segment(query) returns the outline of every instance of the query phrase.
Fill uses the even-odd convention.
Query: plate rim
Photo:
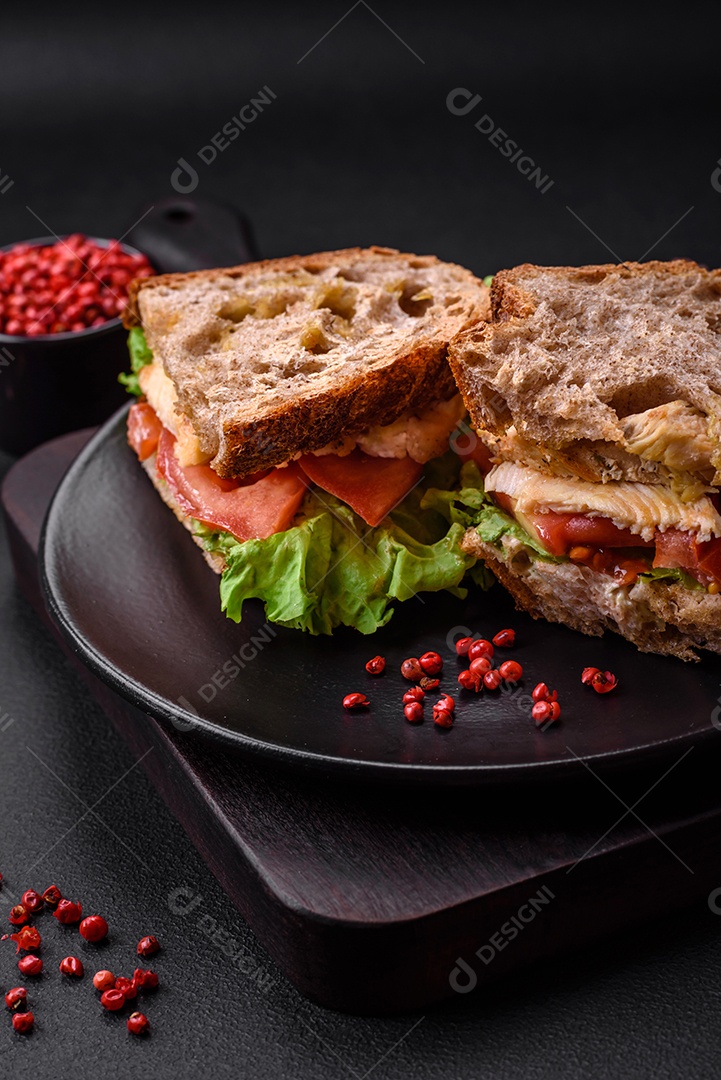
[[[355,779],[426,783],[432,786],[488,786],[516,781],[540,781],[577,778],[589,762],[619,769],[639,766],[668,755],[674,747],[695,746],[712,737],[714,728],[685,732],[643,745],[544,761],[472,764],[395,762],[345,757],[287,746],[221,727],[178,704],[173,706],[162,696],[120,670],[89,643],[73,624],[56,592],[50,567],[53,536],[61,516],[60,505],[65,487],[76,481],[100,446],[106,445],[133,403],[128,401],[101,425],[69,465],[54,492],[42,524],[38,552],[39,576],[44,601],[54,625],[73,652],[94,675],[136,709],[182,733],[193,732],[208,740],[275,764],[300,766],[307,771],[340,774]]]

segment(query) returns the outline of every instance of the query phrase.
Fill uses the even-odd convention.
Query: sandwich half
[[[447,589],[462,594],[461,581],[476,559],[459,547],[465,526],[454,510],[462,462],[448,444],[466,412],[447,363],[448,343],[458,332],[490,314],[488,286],[460,266],[384,248],[369,248],[299,256],[222,269],[141,279],[132,284],[125,322],[130,330],[131,374],[120,378],[139,399],[128,412],[128,439],[162,498],[190,531],[213,569],[221,574],[221,604],[228,616],[239,622],[246,598],[262,599],[269,621],[319,634],[346,624],[368,634],[389,621],[393,603],[421,592]]]
[[[524,265],[496,274],[491,287],[492,320],[461,333],[450,349],[449,360],[486,458],[482,463],[484,499],[466,533],[462,548],[485,562],[514,597],[519,608],[594,636],[614,629],[643,650],[696,660],[698,648],[721,652],[721,500],[721,270],[708,271],[689,260],[569,268]]]

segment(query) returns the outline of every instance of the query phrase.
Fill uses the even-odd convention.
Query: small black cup
[[[0,335],[0,447],[18,456],[56,435],[102,423],[129,397],[117,380],[118,373],[128,369],[127,334],[119,318],[113,318],[102,325],[82,331],[33,336]],[[137,212],[134,225],[124,234],[132,243],[120,243],[122,250],[134,254],[144,253],[158,273],[181,272],[247,262],[259,258],[248,220],[233,207],[202,199],[173,196],[157,199]],[[58,237],[50,237],[25,242],[35,246],[51,245]],[[91,238],[98,246],[107,246],[110,241]]]
[[[103,421],[127,399],[126,391],[118,382],[118,373],[128,369],[127,332],[117,316],[98,326],[82,330],[34,336],[0,334],[0,447],[13,454],[20,455],[42,442],[69,431],[96,425]],[[56,242],[56,236],[25,241],[32,246],[46,246]],[[136,248],[121,243],[121,249],[128,254],[141,254]],[[107,247],[110,240],[90,238],[98,246]],[[6,251],[17,245],[11,244],[1,249]]]

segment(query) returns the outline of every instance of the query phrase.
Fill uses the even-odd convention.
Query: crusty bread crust
[[[317,273],[335,266],[349,265],[358,259],[369,255],[392,256],[417,262],[417,268],[443,265],[457,269],[475,281],[479,281],[464,268],[452,263],[443,264],[437,257],[429,255],[421,256],[410,253],[401,253],[396,249],[374,245],[365,249],[356,247],[315,253],[262,260],[225,268],[217,268],[179,273],[171,273],[135,279],[128,286],[128,297],[123,319],[126,328],[143,325],[140,304],[140,295],[150,289],[164,288],[181,289],[198,281],[216,281],[220,276],[235,279],[242,279],[266,272],[277,274],[290,273],[300,270]],[[487,309],[490,316],[490,291],[483,285],[484,295],[488,301]]]
[[[709,417],[709,433],[720,445],[716,469],[721,468],[721,270],[709,271],[690,260],[569,267],[542,267],[526,264],[496,274],[491,289],[492,320],[463,331],[450,346],[449,361],[476,430],[501,436],[512,424],[524,438],[559,450],[581,439],[623,444],[622,417],[678,399],[694,405]]]
[[[191,534],[196,544],[201,548],[205,560],[215,573],[221,574],[225,568],[225,561],[221,555],[211,553],[205,547],[201,538],[194,533],[192,520],[178,504],[171,490],[157,471],[156,464],[157,456],[154,452],[150,457],[141,463],[143,468],[149,477],[155,488],[164,502],[173,512],[177,518]]]
[[[704,590],[691,590],[679,584],[640,581],[631,587],[620,587],[608,576],[574,563],[553,563],[530,558],[512,543],[497,547],[481,540],[475,529],[468,529],[462,542],[463,550],[483,560],[513,597],[517,608],[536,618],[564,624],[587,635],[598,636],[611,629],[633,643],[642,651],[674,656],[686,661],[699,660],[697,649],[705,649],[721,654],[721,595],[712,596]]]
[[[175,385],[181,412],[188,417],[215,471],[222,477],[243,476],[374,426],[393,423],[405,410],[419,410],[456,392],[447,359],[448,343],[459,331],[490,315],[489,289],[467,269],[436,259],[373,246],[265,261],[236,267],[141,279],[131,284],[125,326],[143,325],[152,350]]]

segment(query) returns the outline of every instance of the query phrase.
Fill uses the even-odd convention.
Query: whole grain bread
[[[632,587],[621,587],[609,576],[572,562],[554,563],[529,557],[517,543],[506,541],[499,547],[483,541],[474,529],[468,529],[462,543],[463,550],[483,560],[513,597],[517,608],[536,618],[564,624],[585,634],[599,636],[607,630],[615,631],[634,644],[642,651],[674,656],[687,661],[699,659],[698,649],[721,653],[721,595],[710,595],[705,589],[693,590],[681,584],[639,579]]]
[[[179,410],[188,417],[213,468],[222,477],[242,476],[316,449],[377,424],[390,424],[407,410],[419,409],[456,392],[446,356],[450,340],[467,326],[490,317],[489,289],[469,271],[431,256],[407,254],[375,246],[270,260],[231,268],[145,278],[132,284],[125,320],[127,327],[142,325],[152,352],[176,387]]]
[[[721,466],[721,270],[709,271],[691,261],[630,263],[577,267],[544,267],[527,264],[499,272],[493,279],[491,294],[492,321],[469,328],[453,340],[448,359],[476,430],[502,436],[513,424],[521,438],[560,450],[579,440],[591,444],[624,442],[623,417],[677,400],[693,405],[708,417],[708,432],[717,445],[713,461],[718,477]]]

